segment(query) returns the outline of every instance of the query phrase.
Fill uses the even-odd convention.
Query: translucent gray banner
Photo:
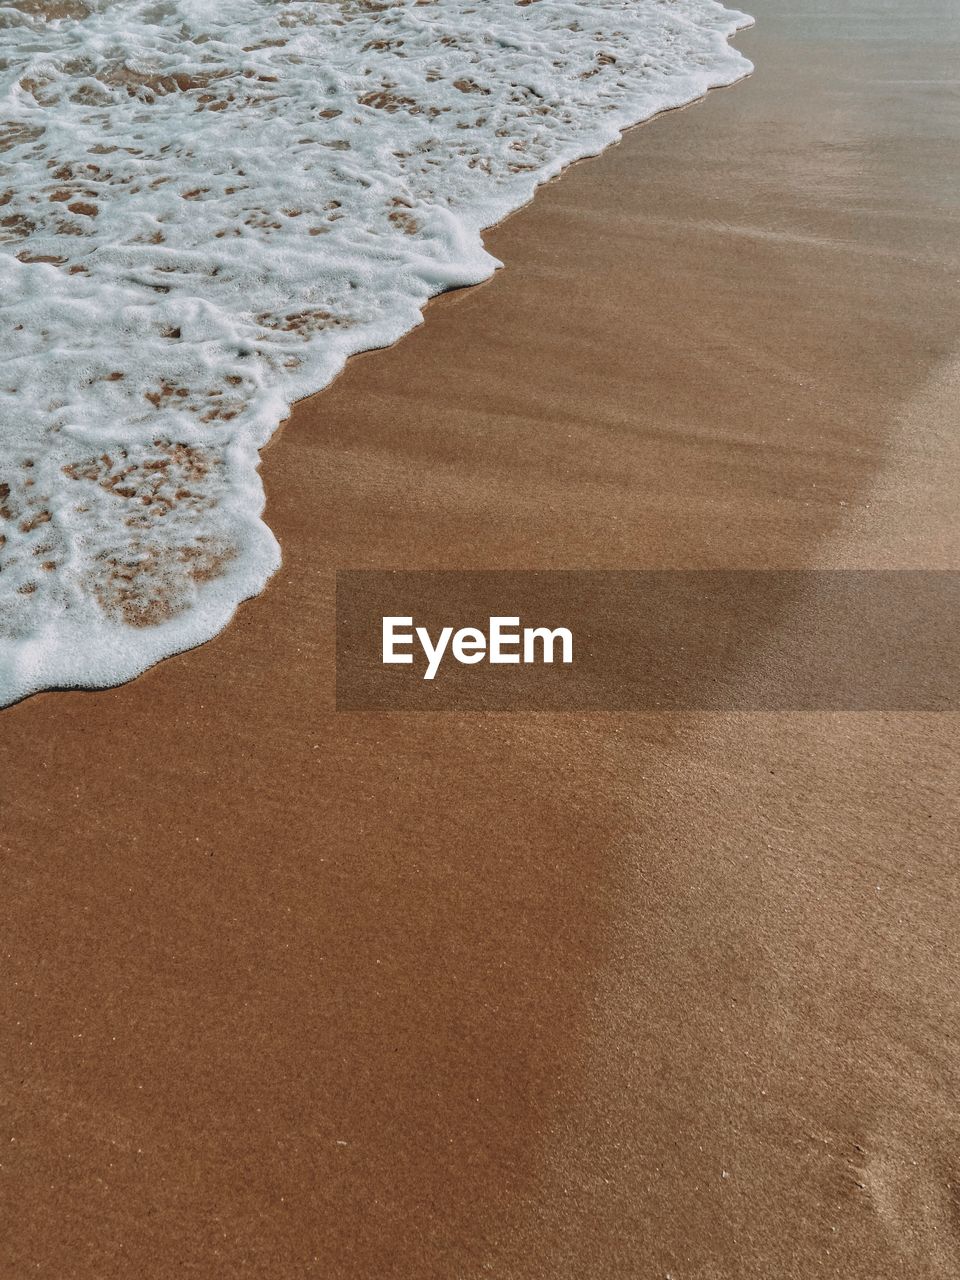
[[[833,710],[942,711],[960,709],[960,571],[564,571],[340,571],[337,576],[337,705],[339,710],[422,711],[600,711],[709,710],[762,711]]]

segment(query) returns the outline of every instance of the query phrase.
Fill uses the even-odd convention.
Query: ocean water
[[[44,687],[114,685],[222,630],[241,601],[261,590],[281,560],[277,542],[263,521],[258,453],[296,399],[326,386],[352,353],[389,344],[419,323],[430,295],[487,278],[499,264],[484,250],[481,231],[529,200],[540,182],[615,141],[625,127],[744,76],[752,68],[727,39],[751,20],[710,0],[19,0],[0,2],[0,571],[0,706]]]

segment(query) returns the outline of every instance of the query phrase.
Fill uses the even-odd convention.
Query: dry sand
[[[219,639],[115,691],[38,696],[3,714],[1,1274],[6,1278],[259,1277],[763,1280],[960,1275],[957,718],[933,715],[337,715],[333,710],[333,571],[338,567],[959,566],[957,51],[942,2],[756,0],[761,25],[737,41],[759,67],[752,80],[631,133],[622,145],[573,169],[488,238],[508,268],[487,286],[443,299],[397,348],[356,359],[332,390],[302,404],[263,460],[271,523],[284,546],[284,570]]]

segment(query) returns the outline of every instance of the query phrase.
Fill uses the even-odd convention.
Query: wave
[[[260,591],[280,562],[279,546],[264,522],[257,454],[296,400],[329,384],[352,353],[390,344],[421,321],[426,300],[446,289],[480,282],[500,265],[483,247],[481,231],[523,204],[561,168],[614,142],[624,128],[747,75],[752,66],[727,40],[752,20],[709,0],[372,0],[22,0],[0,6],[0,317],[6,340],[0,362],[0,706],[42,688],[114,685],[222,630],[242,600]]]

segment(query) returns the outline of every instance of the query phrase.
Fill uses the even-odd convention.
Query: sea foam
[[[24,0],[0,2],[0,569],[0,706],[44,687],[110,685],[130,678],[163,657],[206,640],[225,626],[240,601],[260,591],[281,560],[277,542],[263,521],[258,452],[296,399],[327,385],[352,353],[389,344],[417,324],[430,295],[487,278],[500,264],[483,249],[481,231],[530,199],[536,187],[567,164],[613,143],[625,127],[742,77],[752,68],[727,39],[751,20],[710,0]]]

